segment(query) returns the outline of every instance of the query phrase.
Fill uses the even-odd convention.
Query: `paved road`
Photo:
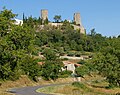
[[[44,87],[51,86],[64,85],[69,83],[65,83],[63,84],[54,84],[42,86],[38,86],[30,87],[26,87],[20,88],[10,89],[9,92],[14,93],[17,95],[53,95],[51,94],[38,93],[35,91],[39,88],[43,88]]]

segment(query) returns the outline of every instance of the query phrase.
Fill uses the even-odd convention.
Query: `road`
[[[56,86],[68,84],[70,83],[65,83],[63,84],[54,84],[41,86],[37,86],[31,87],[33,86],[29,87],[17,88],[10,89],[8,92],[15,93],[13,94],[20,95],[51,95],[53,94],[49,94],[39,93],[35,91],[39,88],[41,88],[49,86]]]

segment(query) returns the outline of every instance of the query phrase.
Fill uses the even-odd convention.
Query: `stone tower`
[[[81,20],[80,13],[74,13],[74,21],[77,27],[78,26],[79,26],[80,32],[80,33],[85,34],[85,30],[82,24]]]
[[[80,17],[80,13],[74,13],[74,23],[75,21],[76,25],[80,25],[81,23]]]
[[[42,22],[43,24],[45,20],[48,19],[48,10],[44,9],[42,10],[41,11],[41,16]]]

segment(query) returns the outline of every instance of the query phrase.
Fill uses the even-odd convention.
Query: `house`
[[[80,64],[75,63],[68,61],[63,61],[64,67],[60,68],[62,69],[62,71],[66,70],[73,71],[71,72],[75,73],[75,68],[80,66]],[[43,62],[38,62],[39,65],[43,65],[45,63]]]
[[[75,72],[75,68],[80,66],[80,64],[75,63],[68,61],[63,61],[64,67],[63,66],[62,71],[67,70],[69,70],[73,72],[74,74]]]
[[[23,20],[15,19],[15,20],[14,24],[17,25],[21,25],[22,27],[23,23]]]

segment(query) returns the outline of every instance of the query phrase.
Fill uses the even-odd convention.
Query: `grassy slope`
[[[3,81],[5,82],[1,81],[0,82],[1,83],[3,84],[1,85],[0,86],[0,95],[13,95],[15,94],[11,94],[5,91],[7,90],[7,89],[20,87],[31,86],[41,85],[54,84],[64,83],[68,82],[72,82],[73,80],[70,78],[63,78],[65,79],[60,78],[55,81],[50,80],[52,81],[46,81],[42,79],[38,82],[37,83],[30,80],[26,75],[22,75],[19,80],[13,81]]]
[[[14,95],[7,92],[6,91],[7,89],[19,87],[31,86],[29,85],[33,86],[31,85],[37,85],[35,83],[30,80],[27,76],[21,76],[19,80],[13,81],[2,81],[1,83],[2,85],[0,87],[0,95]]]
[[[120,88],[109,89],[105,88],[109,85],[108,84],[106,81],[105,82],[103,78],[97,75],[93,76],[86,76],[84,80],[83,78],[81,85],[78,87],[71,85],[58,86],[52,87],[48,87],[36,90],[39,92],[52,93],[60,93],[60,95],[64,94],[67,95],[83,95],[81,94],[86,95],[115,95],[116,93],[120,93]]]

